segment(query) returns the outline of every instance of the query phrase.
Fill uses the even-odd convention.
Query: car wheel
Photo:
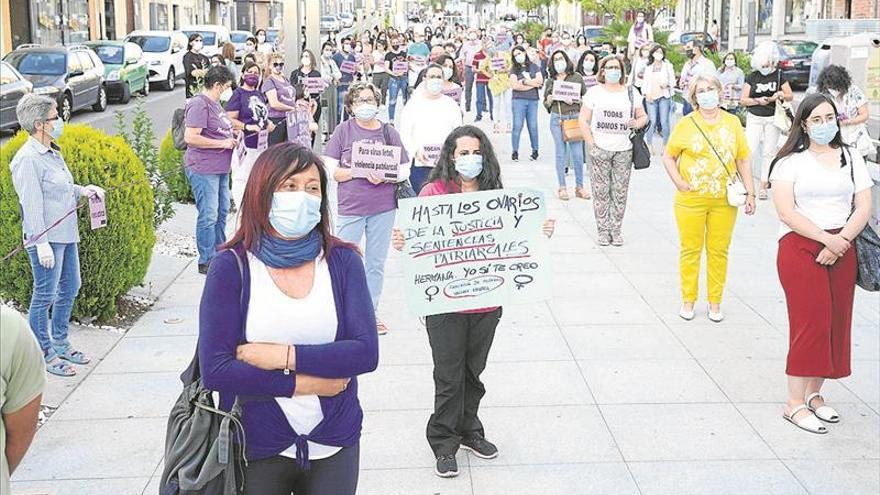
[[[65,93],[64,98],[62,99],[60,115],[63,121],[68,122],[71,120],[72,114],[72,99],[70,93]]]
[[[105,88],[104,88],[103,83],[100,88],[97,102],[92,106],[92,110],[96,112],[102,112],[106,110],[107,106],[107,97]]]
[[[145,79],[143,88],[142,93],[144,97],[148,96],[150,92],[150,81],[147,79]]]
[[[176,82],[176,76],[175,71],[173,67],[171,67],[168,72],[166,80],[164,84],[166,91],[171,91],[174,89]]]
[[[119,102],[123,104],[127,104],[130,101],[131,97],[131,91],[130,87],[128,83],[125,83],[123,86],[122,93],[120,97]]]

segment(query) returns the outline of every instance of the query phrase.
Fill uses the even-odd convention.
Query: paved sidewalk
[[[380,369],[361,379],[360,400],[365,410],[359,494],[403,495],[626,494],[877,494],[880,483],[880,297],[858,290],[853,327],[853,376],[826,385],[826,396],[844,418],[823,437],[800,431],[782,419],[788,329],[784,299],[774,270],[777,222],[770,202],[761,202],[755,217],[740,216],[733,240],[722,324],[708,322],[705,300],[697,305],[698,317],[690,323],[679,319],[677,234],[672,211],[672,189],[659,162],[634,174],[624,232],[627,243],[623,248],[597,248],[591,201],[557,201],[547,114],[541,111],[541,159],[510,164],[509,135],[494,136],[506,186],[533,186],[546,191],[551,216],[557,219],[557,234],[552,241],[554,289],[547,302],[506,306],[484,378],[487,391],[481,412],[488,438],[498,444],[501,456],[488,462],[460,452],[461,476],[450,481],[433,476],[433,458],[423,435],[433,400],[430,352],[424,330],[404,306],[401,257],[391,251],[380,313],[391,331],[380,339]],[[179,391],[178,375],[192,355],[196,338],[198,304],[203,280],[191,262],[162,294],[156,305],[126,334],[40,430],[28,456],[15,474],[14,494],[158,494],[166,416]],[[525,131],[520,155],[528,157],[528,139]]]

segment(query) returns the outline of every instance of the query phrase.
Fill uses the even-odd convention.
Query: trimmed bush
[[[184,152],[178,150],[174,147],[171,131],[169,130],[164,137],[160,145],[158,159],[158,164],[160,173],[164,179],[165,184],[175,201],[179,202],[192,203],[194,199],[188,180],[185,175],[183,164],[183,156]]]
[[[73,318],[82,319],[93,317],[102,323],[115,316],[117,299],[142,282],[150,260],[155,239],[153,224],[153,193],[143,164],[121,137],[108,135],[85,125],[67,125],[59,141],[63,156],[77,184],[95,184],[107,190],[106,201],[108,226],[92,232],[86,205],[78,213],[81,242],[79,247],[82,281],[82,286],[74,307]],[[12,185],[9,163],[27,139],[27,133],[20,132],[0,149],[0,254],[5,255],[21,243],[21,219],[18,198]],[[20,252],[0,267],[0,297],[11,300],[25,307],[29,304],[32,286],[32,276],[26,253]]]

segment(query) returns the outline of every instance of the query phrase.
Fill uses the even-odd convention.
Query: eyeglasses
[[[378,101],[374,98],[358,98],[353,100],[354,105],[355,104],[371,104],[376,105]]]
[[[814,116],[807,119],[806,121],[809,126],[815,126],[820,125],[831,122],[835,122],[839,119],[836,115],[832,114],[828,114],[824,116]]]
[[[427,75],[426,74],[425,79],[442,79],[442,75]]]

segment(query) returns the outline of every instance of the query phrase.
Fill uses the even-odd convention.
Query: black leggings
[[[250,462],[246,471],[244,495],[355,495],[357,487],[359,468],[359,443],[349,447],[344,448],[329,458],[311,461],[309,471],[304,471],[295,459],[279,456]]]

